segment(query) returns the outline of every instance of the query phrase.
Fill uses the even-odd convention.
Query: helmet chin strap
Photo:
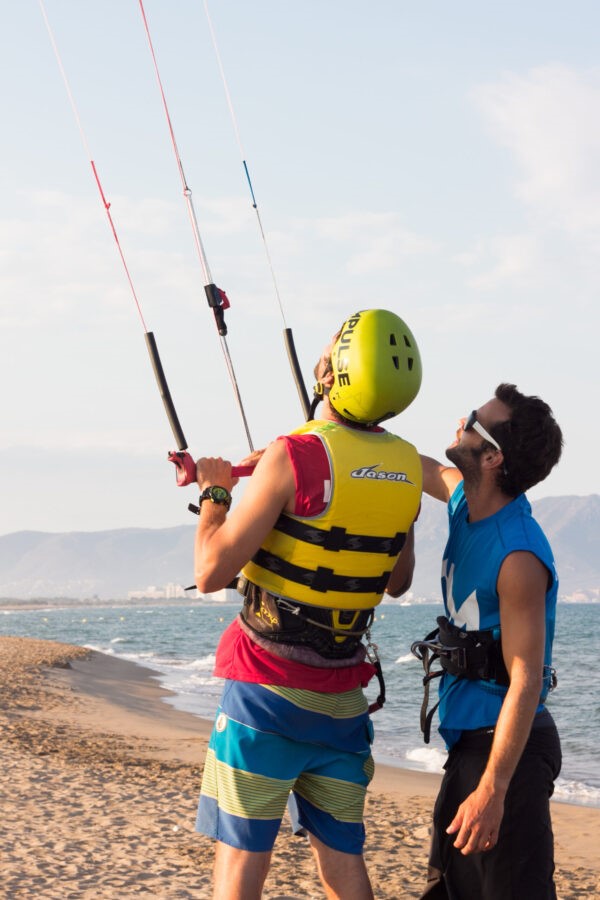
[[[325,396],[329,395],[330,391],[330,387],[325,386],[322,382],[318,381],[313,388],[313,399],[310,407],[307,421],[313,420],[315,416],[316,408]]]

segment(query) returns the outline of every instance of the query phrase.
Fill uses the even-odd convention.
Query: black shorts
[[[560,740],[552,717],[545,709],[536,718],[529,738],[507,792],[503,817],[496,846],[490,851],[463,856],[453,845],[457,835],[446,835],[445,830],[453,819],[460,804],[477,786],[487,763],[493,738],[493,731],[465,732],[458,743],[451,749],[445,767],[445,773],[435,805],[428,888],[422,896],[428,900],[555,900],[553,838],[549,802],[561,765]]]

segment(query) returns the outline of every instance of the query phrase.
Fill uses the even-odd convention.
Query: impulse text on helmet
[[[378,480],[395,481],[409,484],[413,484],[405,472],[397,472],[375,471],[378,464],[371,466],[366,466],[356,469],[351,472],[351,477],[356,478],[365,478]]]
[[[347,371],[347,360],[344,355],[350,345],[352,336],[357,324],[360,320],[360,313],[348,319],[342,332],[339,339],[335,362],[337,373],[337,381],[339,386],[347,385],[351,384],[350,377]]]

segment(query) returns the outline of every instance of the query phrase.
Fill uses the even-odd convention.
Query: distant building
[[[184,599],[198,599],[200,595],[196,589],[192,591],[188,591],[181,585],[172,582],[160,587],[152,585],[140,590],[129,591],[126,598],[131,601],[142,600],[161,600]]]

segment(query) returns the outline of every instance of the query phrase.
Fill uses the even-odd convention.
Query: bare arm
[[[386,592],[393,597],[398,597],[408,591],[411,586],[415,563],[414,536],[414,522],[408,531],[403,548],[396,561],[386,588]]]
[[[246,488],[245,493],[238,506],[227,516],[224,506],[205,501],[201,506],[195,540],[195,579],[200,592],[211,592],[225,587],[239,572],[241,568],[254,554],[286,505],[292,512],[295,495],[294,475],[283,441],[274,441],[264,452]],[[216,483],[229,489],[238,481],[232,478],[230,463],[221,459],[198,459],[197,476],[200,489]]]
[[[436,499],[447,503],[458,483],[463,480],[463,476],[455,467],[447,466],[428,456],[420,455],[423,471],[423,491]]]
[[[454,844],[464,855],[490,849],[495,845],[503,815],[505,795],[528,738],[542,688],[545,635],[545,595],[549,573],[538,558],[527,552],[514,552],[506,558],[501,568],[498,580],[503,655],[510,678],[510,685],[499,716],[488,762],[476,790],[465,799],[447,830],[449,834],[458,833]]]

